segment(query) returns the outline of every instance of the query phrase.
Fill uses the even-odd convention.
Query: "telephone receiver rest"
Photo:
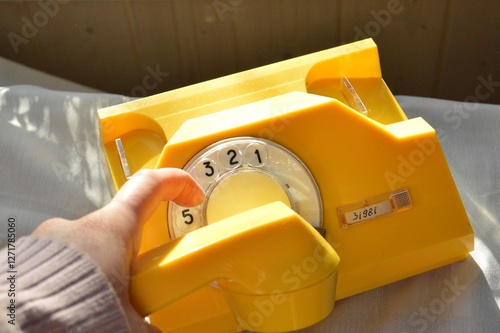
[[[257,332],[280,332],[296,330],[313,324],[325,318],[332,310],[334,306],[339,257],[326,240],[309,224],[289,207],[280,202],[274,202],[244,212],[192,232],[141,255],[136,259],[130,289],[132,303],[141,316],[147,316],[203,286],[215,282],[213,286],[223,291],[239,324],[245,329]]]

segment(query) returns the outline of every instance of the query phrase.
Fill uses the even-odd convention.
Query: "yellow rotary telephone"
[[[421,118],[408,119],[382,79],[377,49],[371,38],[327,50],[152,96],[99,111],[102,139],[115,188],[120,188],[131,174],[142,168],[176,167],[186,169],[199,183],[206,192],[206,200],[198,207],[182,207],[172,203],[164,203],[145,226],[140,255],[137,259],[131,286],[132,300],[140,312],[166,333],[215,333],[248,330],[260,332],[282,332],[300,329],[320,321],[333,310],[334,301],[466,258],[473,247],[473,232],[434,129]]]

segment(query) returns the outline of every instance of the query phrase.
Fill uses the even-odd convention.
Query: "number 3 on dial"
[[[208,171],[204,174],[208,177],[212,177],[215,173],[214,169],[211,165],[211,163],[210,161],[207,161],[203,162],[203,164]]]

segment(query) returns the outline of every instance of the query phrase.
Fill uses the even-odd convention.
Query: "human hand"
[[[133,332],[158,332],[157,329],[145,323],[131,305],[129,297],[129,283],[132,260],[138,253],[143,226],[162,201],[167,201],[171,200],[182,206],[194,206],[200,204],[204,198],[203,191],[187,173],[179,169],[165,168],[156,170],[142,170],[133,175],[123,186],[108,205],[77,220],[73,221],[57,218],[51,219],[44,222],[34,231],[32,235],[55,238],[65,241],[89,255],[109,279],[121,302]]]

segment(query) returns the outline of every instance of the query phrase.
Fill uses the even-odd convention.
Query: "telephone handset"
[[[235,332],[245,329],[257,332],[280,332],[300,329],[322,320],[332,311],[335,301],[465,258],[473,248],[474,235],[434,129],[421,118],[408,119],[382,79],[376,45],[368,39],[101,110],[99,114],[103,142],[114,185],[118,189],[131,174],[142,168],[176,167],[184,169],[198,181],[206,193],[206,200],[198,207],[182,207],[172,203],[163,203],[144,227],[140,255],[137,259],[131,283],[131,297],[137,309],[163,331],[173,333],[204,332],[208,333]]]

